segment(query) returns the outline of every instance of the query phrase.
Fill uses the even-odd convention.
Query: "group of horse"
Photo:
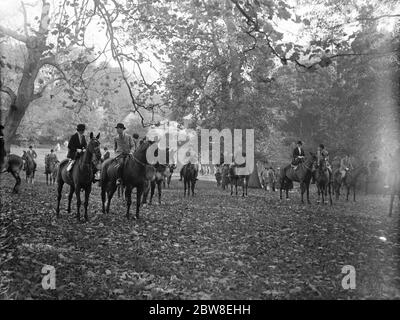
[[[120,197],[122,190],[126,203],[126,217],[130,220],[130,209],[132,202],[132,189],[137,188],[135,218],[139,218],[139,211],[141,203],[146,203],[150,191],[150,205],[152,201],[156,186],[158,190],[158,202],[161,203],[161,184],[169,186],[175,165],[148,164],[146,155],[147,149],[155,142],[149,141],[143,142],[134,153],[128,156],[123,167],[122,183],[119,189],[117,184],[118,170],[114,160],[110,158],[103,162],[101,157],[99,135],[95,136],[90,132],[90,139],[87,147],[83,154],[76,162],[71,172],[67,173],[68,158],[59,163],[46,163],[46,176],[50,175],[50,184],[57,179],[57,204],[56,213],[59,218],[63,185],[67,183],[70,187],[67,212],[71,213],[71,201],[75,192],[77,203],[77,220],[80,220],[80,210],[82,202],[80,195],[81,190],[85,191],[84,206],[84,219],[88,221],[88,209],[89,197],[91,192],[95,166],[102,173],[100,178],[102,209],[103,213],[109,213],[112,198],[117,189]],[[282,192],[286,191],[286,198],[289,199],[289,190],[293,188],[293,182],[300,182],[301,202],[304,203],[304,192],[307,196],[307,203],[311,203],[309,197],[309,189],[313,175],[318,192],[318,203],[322,197],[322,203],[327,204],[328,200],[332,206],[332,193],[339,199],[341,188],[346,187],[346,200],[348,200],[351,190],[353,190],[353,200],[356,201],[356,187],[360,177],[368,174],[368,170],[364,165],[346,172],[344,178],[338,167],[328,171],[326,160],[322,160],[317,167],[317,155],[310,152],[309,156],[295,168],[290,165],[281,169],[279,176],[280,199],[282,200]],[[224,190],[230,184],[231,195],[233,195],[233,186],[238,195],[238,185],[242,184],[242,197],[247,196],[248,185],[250,174],[244,174],[237,170],[246,164],[234,165],[222,164],[220,182]],[[11,154],[6,157],[6,171],[10,172],[17,181],[12,191],[18,192],[21,181],[19,174],[25,164],[27,176],[33,179],[35,170],[28,155],[24,152],[22,157]],[[183,167],[181,174],[184,180],[184,196],[194,193],[194,189],[197,179],[197,169],[194,165],[189,163]],[[391,186],[390,216],[392,211],[394,197],[400,193],[400,180],[397,174]]]
[[[293,186],[293,182],[300,182],[301,202],[304,203],[304,194],[306,191],[307,197],[307,203],[310,204],[309,195],[309,188],[314,174],[315,182],[318,192],[318,203],[320,203],[322,197],[322,203],[326,205],[328,196],[330,205],[333,205],[332,196],[334,193],[336,200],[339,200],[341,188],[344,187],[346,190],[346,200],[349,200],[350,191],[353,191],[353,200],[356,201],[356,190],[360,177],[369,175],[367,167],[361,165],[351,170],[346,171],[344,177],[339,167],[328,170],[328,165],[326,159],[321,159],[319,164],[317,165],[318,160],[316,154],[310,152],[309,156],[295,168],[290,165],[284,168],[282,168],[279,176],[280,192],[280,199],[282,199],[282,191],[286,190],[286,198],[289,199],[289,191]]]

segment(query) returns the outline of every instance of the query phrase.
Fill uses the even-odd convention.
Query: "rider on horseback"
[[[325,161],[326,166],[330,174],[332,174],[332,171],[331,166],[329,162],[329,154],[327,150],[323,144],[320,144],[317,151],[317,167],[319,167],[320,166],[322,161]]]
[[[35,159],[37,158],[37,154],[34,149],[33,151],[33,146],[31,145],[30,144],[29,149],[27,152],[27,155],[31,158],[35,169],[36,169],[37,165]]]
[[[76,161],[80,156],[83,151],[87,148],[87,143],[84,134],[86,128],[84,124],[78,124],[77,129],[76,127],[77,133],[71,136],[71,137],[68,144],[68,152],[67,157],[71,161],[68,163],[67,170],[68,173],[71,174],[72,168]]]
[[[341,159],[340,166],[340,171],[342,176],[342,180],[344,178],[349,170],[354,169],[354,168],[349,155],[347,153],[344,158]]]
[[[132,136],[124,133],[125,127],[123,123],[118,123],[116,127],[118,136],[114,138],[114,151],[117,155],[114,160],[116,160],[117,164],[117,185],[120,185],[122,181],[122,177],[123,169],[125,165],[126,158],[128,157],[135,145],[133,141]]]
[[[305,153],[303,148],[303,144],[302,141],[298,141],[297,143],[297,147],[293,150],[293,154],[292,167],[296,170],[299,164],[304,161],[305,157]]]

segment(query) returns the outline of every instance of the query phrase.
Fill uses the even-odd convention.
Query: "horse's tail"
[[[106,160],[102,163],[101,169],[100,180],[100,186],[102,187],[107,185],[109,179],[108,174],[108,170],[110,165],[112,161],[112,159],[110,158]]]

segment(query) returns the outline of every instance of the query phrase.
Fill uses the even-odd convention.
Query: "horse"
[[[57,160],[54,165],[54,167],[51,173],[50,180],[52,183],[54,185],[56,181],[58,173],[60,162]]]
[[[171,179],[174,171],[176,168],[175,164],[171,164],[173,165],[167,165],[167,169],[164,174],[165,178],[163,182],[163,185],[165,189],[166,185],[168,186],[166,187],[170,188]]]
[[[221,172],[222,171],[218,170],[217,171],[215,174],[215,178],[217,183],[217,187],[221,186],[222,176]]]
[[[310,151],[310,157],[306,158],[304,162],[301,163],[297,166],[296,170],[290,165],[281,169],[280,176],[280,198],[282,201],[282,190],[285,189],[286,193],[286,199],[289,199],[289,195],[288,192],[291,186],[293,186],[293,182],[299,182],[301,190],[301,201],[304,205],[304,192],[307,191],[307,203],[311,204],[309,197],[309,188],[312,175],[312,169],[317,159],[316,155]]]
[[[229,176],[229,166],[228,164],[224,164],[225,165],[222,165],[221,180],[221,184],[223,191],[231,182]]]
[[[247,196],[248,194],[248,184],[250,176],[250,174],[246,174],[242,175],[237,174],[237,169],[239,168],[243,168],[245,167],[245,163],[244,163],[240,165],[235,164],[229,167],[229,176],[231,183],[231,195],[233,195],[233,185],[235,185],[235,189],[236,195],[237,197],[238,193],[237,190],[238,182],[241,181],[242,187],[242,197]]]
[[[151,141],[144,141],[138,148],[133,155],[129,155],[122,170],[123,170],[122,179],[122,183],[125,188],[125,197],[127,206],[126,213],[127,220],[130,220],[131,194],[134,187],[137,191],[136,210],[136,219],[139,219],[139,210],[143,191],[146,184],[146,167],[148,164],[146,154],[147,150],[153,142]],[[117,176],[117,167],[113,165],[114,159],[107,159],[102,165],[100,182],[101,188],[102,210],[104,214],[109,212],[112,198],[117,188],[116,184]],[[106,194],[107,196],[107,206],[106,203]]]
[[[54,185],[55,181],[55,178],[57,174],[56,169],[57,164],[59,164],[59,161],[54,158],[52,158],[48,156],[46,156],[45,161],[45,166],[46,184],[48,185],[53,183]]]
[[[343,184],[346,188],[347,189],[346,194],[346,201],[348,201],[351,188],[353,188],[353,199],[354,203],[356,200],[356,187],[358,180],[361,175],[368,175],[368,171],[367,167],[363,166],[359,166],[359,167],[352,170],[347,171],[345,176],[343,179]]]
[[[170,170],[169,169],[166,165],[156,164],[150,168],[146,168],[148,178],[146,187],[143,193],[143,201],[142,199],[143,204],[147,203],[147,199],[149,191],[151,191],[150,197],[149,204],[152,204],[152,200],[154,195],[156,185],[157,185],[158,195],[158,203],[161,204],[161,199],[162,189],[161,185],[165,180],[165,173]]]
[[[342,173],[339,169],[334,169],[332,175],[332,184],[333,194],[335,195],[335,199],[338,200],[339,200],[340,194],[340,190],[343,182]]]
[[[60,163],[57,178],[58,187],[57,189],[58,193],[56,214],[58,219],[60,210],[60,203],[62,195],[62,191],[64,183],[70,184],[70,190],[68,198],[68,213],[71,213],[71,201],[75,191],[77,202],[77,212],[76,216],[79,223],[80,219],[80,210],[81,202],[80,193],[83,188],[85,192],[84,211],[84,217],[87,222],[88,220],[88,216],[87,211],[89,199],[91,191],[94,173],[93,172],[93,156],[98,163],[101,159],[100,144],[99,140],[100,132],[95,138],[92,132],[90,134],[90,140],[86,149],[81,156],[76,162],[71,170],[71,174],[66,171],[69,160],[67,158]]]
[[[26,173],[26,182],[29,183],[34,184],[35,173],[36,169],[36,164],[34,160],[29,154],[28,152],[24,151],[23,150],[23,154],[21,158],[25,161],[25,164],[24,169]]]
[[[330,205],[332,205],[331,183],[331,177],[328,169],[327,166],[326,160],[322,159],[319,166],[316,170],[315,175],[315,180],[318,191],[318,199],[317,203],[320,203],[320,198],[322,194],[322,202],[323,204],[327,204],[326,200],[325,202],[325,197],[329,196]]]
[[[183,165],[182,172],[184,183],[184,196],[186,196],[186,189],[188,197],[190,194],[190,189],[192,192],[192,196],[194,196],[194,192],[195,186],[197,179],[198,170],[195,166],[194,164],[190,163]]]
[[[23,168],[24,161],[23,160],[20,156],[14,154],[10,154],[10,155],[4,157],[3,160],[4,161],[1,173],[5,173],[6,172],[11,173],[11,175],[15,178],[16,182],[13,188],[13,193],[18,193],[21,183],[20,172]]]

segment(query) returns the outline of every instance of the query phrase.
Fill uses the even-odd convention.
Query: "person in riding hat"
[[[303,145],[302,141],[298,141],[297,143],[297,147],[293,150],[293,157],[292,166],[295,166],[297,169],[298,164],[299,164],[304,161],[305,155],[304,148],[303,150]]]
[[[126,129],[123,123],[118,123],[116,127],[118,135],[114,139],[114,151],[117,156],[114,158],[117,162],[118,171],[117,172],[117,185],[121,184],[123,169],[127,157],[131,152],[134,147],[134,142],[132,137],[124,132]]]
[[[347,153],[341,160],[340,165],[340,169],[339,169],[342,176],[343,179],[349,170],[355,169],[354,168],[349,155]]]
[[[68,146],[68,151],[67,158],[71,160],[70,161],[67,167],[67,172],[69,172],[70,173],[72,169],[74,164],[81,154],[87,147],[87,143],[84,134],[86,128],[84,124],[78,124],[76,130],[78,131],[73,135],[72,135],[69,141]]]

